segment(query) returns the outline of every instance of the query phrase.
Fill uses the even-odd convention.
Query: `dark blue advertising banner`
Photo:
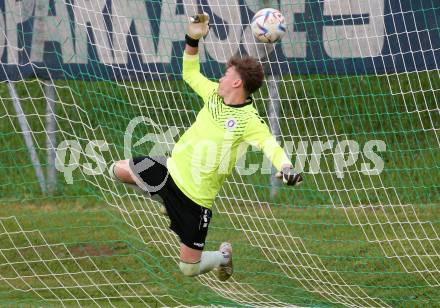
[[[0,51],[1,61],[0,80],[17,80],[34,77],[45,78],[99,80],[131,78],[131,80],[170,79],[179,78],[181,70],[180,61],[183,52],[185,31],[189,17],[203,10],[210,15],[210,31],[202,43],[200,51],[203,70],[210,77],[218,77],[221,73],[225,62],[234,54],[245,53],[257,56],[272,48],[271,68],[274,74],[372,74],[432,70],[439,69],[440,57],[440,2],[432,0],[284,0],[272,1],[285,17],[288,31],[281,41],[271,45],[256,44],[251,32],[249,24],[261,1],[156,0],[0,0]]]

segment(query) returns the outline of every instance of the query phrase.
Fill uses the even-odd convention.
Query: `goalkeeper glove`
[[[298,173],[295,173],[292,166],[288,165],[281,168],[283,169],[275,175],[278,178],[282,179],[284,183],[288,185],[288,186],[292,186],[299,185],[303,180],[302,175]]]
[[[199,39],[207,34],[209,30],[209,16],[208,14],[204,12],[205,13],[195,15],[195,16],[190,18],[190,23],[187,30],[187,35],[194,40],[199,40]]]

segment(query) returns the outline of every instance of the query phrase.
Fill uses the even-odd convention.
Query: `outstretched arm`
[[[200,63],[198,45],[201,38],[208,33],[209,27],[209,16],[205,13],[191,17],[191,21],[188,27],[187,35],[185,36],[186,44],[183,59],[183,79],[203,100],[206,103],[210,95],[218,88],[218,84],[206,78],[200,71]]]
[[[270,132],[266,123],[258,117],[256,116],[249,121],[249,122],[243,137],[246,142],[262,150],[266,157],[269,158],[274,166],[278,171],[276,175],[278,178],[282,179],[285,184],[290,185],[296,185],[302,182],[302,175],[294,172],[292,163]]]

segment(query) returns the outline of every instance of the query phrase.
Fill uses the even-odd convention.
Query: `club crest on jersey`
[[[225,121],[225,128],[229,130],[234,130],[236,128],[237,122],[235,118],[230,118]]]

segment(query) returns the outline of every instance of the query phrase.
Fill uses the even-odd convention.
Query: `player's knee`
[[[109,174],[112,179],[126,183],[132,183],[135,181],[133,181],[129,171],[128,172],[129,167],[129,163],[128,160],[120,160],[122,161],[117,161],[112,163],[109,168]]]
[[[179,265],[179,267],[182,273],[186,276],[192,277],[198,275],[200,272],[200,262],[196,263],[186,263],[181,261]]]

